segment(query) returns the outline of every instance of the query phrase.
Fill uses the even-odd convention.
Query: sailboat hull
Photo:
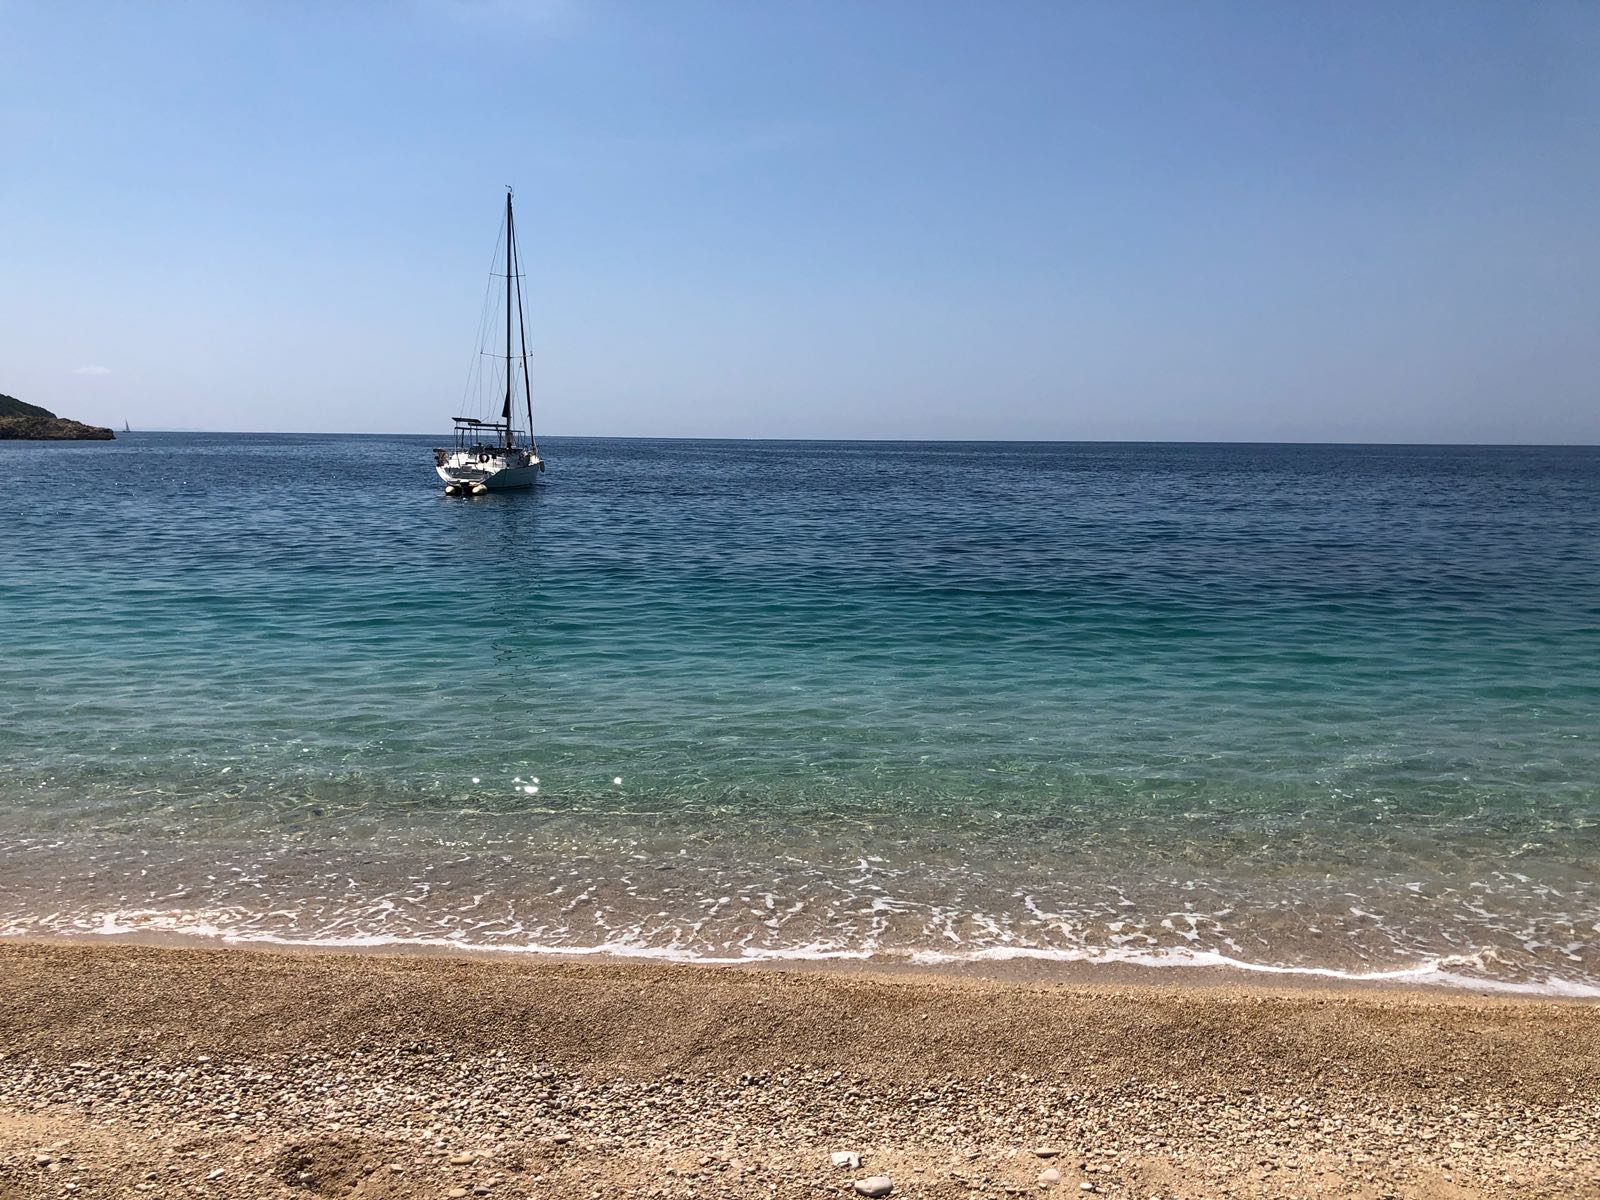
[[[536,486],[540,483],[538,467],[528,466],[507,469],[487,474],[475,471],[452,471],[445,468],[437,468],[437,475],[447,483],[468,484],[480,483],[490,490],[511,490],[524,489]]]
[[[484,480],[485,485],[491,490],[513,490],[529,488],[537,485],[540,481],[541,464],[504,469]]]
[[[451,454],[441,451],[436,456],[444,461],[437,462],[436,473],[446,483],[472,489],[478,486],[497,491],[526,489],[538,485],[544,468],[543,461],[535,456],[514,455],[509,458],[493,455],[458,452]]]

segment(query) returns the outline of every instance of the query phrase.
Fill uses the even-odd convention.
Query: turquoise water
[[[1579,990],[1600,984],[1600,449],[722,442],[548,439],[548,489],[462,501],[439,494],[426,438],[134,434],[105,445],[0,444],[0,614],[0,933],[167,931],[229,938],[362,943],[393,941],[718,959],[842,955],[937,961],[1016,956],[1208,963]]]

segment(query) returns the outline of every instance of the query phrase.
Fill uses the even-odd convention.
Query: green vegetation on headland
[[[57,416],[42,407],[26,403],[8,395],[0,394],[0,439],[45,440],[113,440],[115,435],[110,428],[93,426]]]

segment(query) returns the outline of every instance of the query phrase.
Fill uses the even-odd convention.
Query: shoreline
[[[853,1179],[886,1172],[898,1196],[1000,1196],[1034,1191],[1119,1196],[1581,1196],[1600,1188],[1600,1007],[1585,1001],[1477,996],[1435,990],[1237,986],[1099,976],[1076,982],[848,967],[698,966],[607,959],[522,961],[512,956],[180,948],[101,943],[0,940],[0,1198],[56,1194],[69,1181],[75,1196],[198,1195],[249,1197],[603,1194],[646,1197],[849,1194]],[[864,1154],[861,1170],[833,1168],[832,1151]]]
[[[298,940],[286,938],[203,934],[168,930],[120,930],[66,934],[0,934],[0,948],[8,944],[241,951],[261,954],[443,958],[529,964],[622,964],[716,970],[859,974],[884,978],[974,979],[995,982],[1210,990],[1415,996],[1422,998],[1482,997],[1535,1002],[1592,1003],[1600,999],[1600,985],[1558,980],[1520,981],[1479,978],[1448,972],[1438,963],[1354,973],[1334,968],[1266,965],[1219,958],[1199,962],[1131,955],[1123,958],[1080,957],[1022,948],[1013,951],[922,959],[897,955],[852,953],[754,955],[746,957],[700,957],[645,948],[606,946],[590,948],[487,945],[460,941],[408,939]]]

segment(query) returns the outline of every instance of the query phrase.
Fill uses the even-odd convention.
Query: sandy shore
[[[0,1196],[417,1197],[571,1197],[852,1196],[854,1181],[887,1174],[895,1196],[1103,1195],[1116,1197],[1325,1196],[1593,1196],[1600,1193],[1600,1005],[1431,995],[1085,984],[654,966],[620,962],[532,963],[446,957],[315,955],[97,945],[0,943]],[[833,1151],[861,1154],[860,1168],[833,1166]]]

